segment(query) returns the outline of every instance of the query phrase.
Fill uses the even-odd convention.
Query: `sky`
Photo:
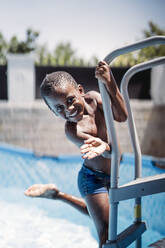
[[[160,27],[160,28],[165,29],[165,0],[82,0],[11,0],[0,0],[0,30],[7,41],[15,34],[20,39],[25,39],[25,33],[28,28],[41,32],[38,39],[38,44],[42,45],[46,44],[51,52],[59,42],[70,42],[77,55],[90,60],[91,57],[95,55],[101,60],[113,50],[120,47],[137,41],[143,39],[143,30],[148,28],[148,22],[152,21]]]

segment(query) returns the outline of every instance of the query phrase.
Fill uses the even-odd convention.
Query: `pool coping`
[[[12,153],[24,156],[29,156],[37,158],[41,158],[54,159],[59,161],[60,162],[79,162],[83,161],[81,155],[70,155],[70,154],[55,156],[44,155],[40,156],[35,154],[32,150],[15,146],[0,142],[0,151],[6,152],[8,153]],[[148,155],[142,155],[142,160],[143,166],[156,166],[162,169],[165,169],[165,158],[160,158]],[[122,162],[125,163],[134,164],[134,154],[132,153],[124,153],[122,156]],[[157,165],[159,164],[160,166]]]

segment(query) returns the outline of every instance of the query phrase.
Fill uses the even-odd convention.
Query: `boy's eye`
[[[57,107],[56,105],[56,112],[60,113],[63,109],[63,106],[62,105],[58,105]]]
[[[67,100],[68,105],[69,104],[73,103],[74,97],[69,97]]]

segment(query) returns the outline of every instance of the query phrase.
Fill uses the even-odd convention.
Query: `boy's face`
[[[71,122],[77,122],[82,119],[84,112],[84,99],[83,97],[84,93],[83,89],[81,85],[78,85],[78,88],[76,88],[72,85],[68,83],[67,85],[63,86],[56,86],[55,89],[54,93],[53,93],[49,96],[47,96],[45,97],[49,106],[55,114],[63,119],[64,119]]]

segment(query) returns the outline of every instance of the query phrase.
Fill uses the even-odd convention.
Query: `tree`
[[[129,54],[124,54],[117,57],[112,64],[113,66],[118,67],[128,67],[132,66],[136,64],[136,60],[134,55],[131,53],[127,53]]]
[[[8,52],[11,53],[28,53],[35,50],[36,48],[36,40],[39,35],[39,32],[35,31],[34,31],[31,29],[27,29],[26,33],[26,37],[25,41],[19,41],[17,37],[15,36],[12,37],[8,45]]]
[[[157,57],[164,56],[165,56],[165,45],[156,45],[158,46],[153,46],[147,47],[143,49],[140,50],[137,57],[137,62],[141,62],[149,60]],[[149,24],[149,30],[144,30],[143,32],[144,38],[153,37],[151,36],[160,35],[165,36],[165,30],[159,28],[158,25],[157,25],[150,21]]]
[[[62,66],[94,66],[96,65],[98,60],[96,56],[94,56],[88,61],[84,60],[84,58],[77,56],[76,53],[75,49],[73,49],[69,41],[65,43],[63,42],[58,43],[53,52],[49,51],[46,45],[47,44],[41,45],[42,46],[37,45],[36,41],[39,36],[39,32],[35,31],[31,29],[27,29],[26,34],[25,40],[19,40],[17,36],[16,35],[12,36],[8,43],[2,35],[2,33],[0,33],[0,64],[6,64],[6,57],[7,53],[15,53],[13,54],[22,53],[28,53],[32,51],[34,51],[36,55],[36,64],[41,65]]]
[[[42,46],[37,47],[36,52],[37,57],[36,62],[38,65],[52,65],[52,60],[49,64],[48,62],[48,59],[49,55],[48,57],[49,52],[46,45],[42,45]]]
[[[54,56],[56,60],[56,64],[61,65],[65,65],[63,66],[70,65],[72,64],[73,55],[75,54],[75,52],[72,48],[70,43],[68,41],[65,45],[65,43],[59,43],[56,47],[54,51]]]
[[[96,56],[94,56],[89,60],[91,61],[85,61],[83,58],[76,55],[76,50],[72,48],[70,42],[65,42],[67,43],[61,42],[57,44],[57,45],[52,53],[47,49],[46,45],[41,46],[37,48],[37,64],[42,65],[61,66],[82,66],[80,67],[87,66],[85,67],[92,66],[96,66],[98,60]]]
[[[4,38],[2,33],[0,33],[0,64],[6,64],[6,60],[7,46],[7,42],[5,40],[5,38]]]
[[[138,63],[139,63],[150,60],[157,57],[164,56],[165,56],[165,45],[158,45],[156,46],[151,46],[144,48],[140,50],[135,54],[130,53],[128,54],[119,56],[114,62],[113,65],[116,66],[132,66]],[[159,26],[155,24],[151,21],[147,24],[149,25],[148,29],[143,30],[143,35],[142,39],[143,39],[158,35],[165,35],[165,30],[162,29],[158,27]]]
[[[20,53],[28,53],[35,50],[37,46],[36,41],[39,35],[39,32],[35,31],[34,31],[31,29],[27,29],[26,33],[26,37],[25,41],[19,41],[17,37],[18,36],[13,36],[8,43],[7,41],[6,41],[2,33],[0,33],[0,64],[2,64],[2,65],[7,63],[6,58],[7,53],[15,53],[13,54]]]
[[[36,41],[39,36],[39,32],[35,31],[32,29],[27,29],[26,33],[26,37],[24,41],[21,41],[15,36],[12,37],[8,43],[0,32],[0,64],[6,64],[6,53],[27,53],[32,51],[36,51],[35,52],[37,56],[36,63],[40,65],[63,66],[94,66],[98,63],[98,59],[95,55],[89,60],[87,61],[83,58],[76,55],[76,51],[71,46],[70,42],[65,42],[67,43],[62,42],[58,43],[53,52],[49,51],[46,45],[38,46]],[[160,46],[149,47],[142,49],[135,54],[131,53],[124,55],[119,56],[112,64],[114,66],[132,66],[138,63],[160,56],[165,56],[165,45],[158,45]],[[165,30],[161,29],[157,25],[150,21],[148,29],[143,30],[143,39],[149,37],[157,35],[165,35]]]

